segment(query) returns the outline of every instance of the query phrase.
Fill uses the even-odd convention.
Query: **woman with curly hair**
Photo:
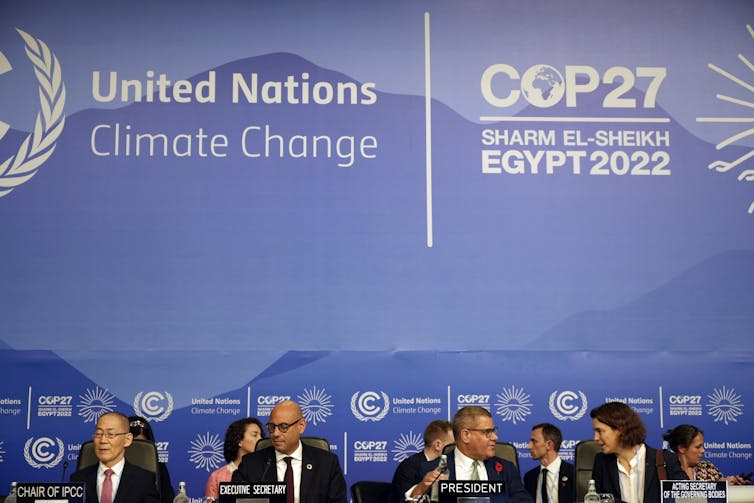
[[[219,498],[219,483],[224,482],[231,482],[232,473],[236,470],[243,456],[254,451],[257,441],[261,438],[266,438],[262,423],[256,418],[249,417],[238,420],[230,424],[226,431],[224,445],[224,456],[228,464],[223,466],[211,473],[205,487],[205,495],[208,503],[215,501]]]

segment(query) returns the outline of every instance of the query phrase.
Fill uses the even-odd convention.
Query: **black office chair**
[[[328,440],[324,438],[318,437],[309,437],[302,436],[300,439],[302,443],[307,445],[321,449],[330,452],[330,445]],[[263,438],[258,440],[255,447],[255,451],[259,451],[266,448],[271,446],[271,438]]]
[[[600,450],[599,444],[593,440],[584,440],[577,443],[575,449],[574,461],[575,467],[575,482],[576,502],[583,501],[588,488],[589,481],[592,477],[592,472],[595,456]]]
[[[134,439],[131,444],[125,450],[125,457],[128,462],[134,465],[138,466],[155,474],[155,479],[158,491],[160,493],[160,485],[158,465],[158,456],[156,447],[153,442],[146,440]],[[93,440],[82,443],[77,460],[76,471],[99,462],[97,458]]]
[[[516,469],[520,471],[517,451],[514,445],[508,442],[497,442],[495,448],[495,456],[502,458],[513,463]],[[446,445],[443,449],[443,453],[447,454],[455,448],[455,443]]]
[[[395,487],[392,483],[375,481],[357,481],[350,487],[351,495],[353,503],[392,503],[398,501],[397,492]]]

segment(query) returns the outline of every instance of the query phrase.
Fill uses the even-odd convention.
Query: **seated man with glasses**
[[[505,501],[509,503],[534,503],[522,484],[519,472],[511,462],[495,456],[495,446],[498,439],[497,432],[491,414],[487,409],[477,406],[467,406],[457,411],[452,422],[456,447],[448,454],[447,458],[450,480],[471,480],[503,482]]]
[[[93,438],[95,450],[99,463],[83,468],[70,476],[71,482],[85,482],[86,503],[161,503],[156,485],[155,474],[129,463],[125,459],[125,449],[134,441],[130,431],[128,418],[121,413],[114,412],[102,415],[97,422]]]
[[[346,483],[336,455],[321,449],[303,444],[299,439],[307,426],[298,403],[288,400],[276,405],[271,412],[269,421],[266,426],[273,446],[245,455],[232,478],[232,482],[243,483],[272,482],[285,482],[288,487],[288,503],[347,503]]]

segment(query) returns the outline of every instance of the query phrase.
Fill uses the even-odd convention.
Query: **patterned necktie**
[[[472,467],[471,480],[480,480],[478,466],[479,468],[479,462],[478,460],[474,460]]]
[[[103,483],[101,492],[100,503],[113,503],[113,486],[111,477],[114,473],[114,470],[108,468],[105,472],[105,478]]]
[[[541,473],[542,477],[541,478],[541,499],[542,503],[549,503],[549,500],[547,488],[547,479],[548,471],[546,468],[542,468]]]
[[[294,488],[293,473],[291,461],[293,457],[287,456],[283,458],[286,463],[286,470],[284,476],[284,481],[286,485],[287,489],[287,503],[294,503]]]

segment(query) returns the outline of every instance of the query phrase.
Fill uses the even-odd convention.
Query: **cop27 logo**
[[[85,394],[79,395],[80,403],[76,406],[79,410],[78,415],[83,418],[85,423],[94,423],[104,414],[111,412],[115,409],[114,396],[105,389],[101,389],[98,385],[94,390],[90,389],[86,390]]]
[[[332,403],[332,396],[323,389],[319,389],[315,386],[310,389],[306,388],[303,393],[297,396],[302,412],[302,414],[306,422],[315,425],[326,422],[328,417],[332,415],[333,404]]]
[[[411,455],[420,451],[424,448],[423,435],[409,430],[408,434],[402,433],[400,434],[399,438],[394,441],[393,456],[393,461],[401,462],[402,461]]]
[[[366,422],[371,421],[375,422],[380,421],[386,416],[389,410],[390,400],[388,396],[385,392],[369,391],[357,392],[352,395],[351,402],[351,410],[353,414],[358,420]]]
[[[723,386],[722,389],[715,388],[712,394],[708,395],[707,407],[709,415],[713,417],[715,422],[723,422],[727,425],[733,422],[737,422],[737,418],[743,414],[743,404],[741,395],[736,393],[735,389]]]
[[[726,69],[709,62],[707,67],[729,82],[735,84],[736,94],[732,96],[720,93],[715,96],[718,100],[743,107],[736,116],[722,117],[697,117],[696,121],[702,123],[716,123],[721,125],[735,123],[743,124],[743,130],[720,141],[715,147],[720,153],[721,158],[708,164],[708,169],[720,173],[726,173],[745,163],[754,156],[754,148],[737,158],[731,159],[734,154],[726,155],[723,149],[753,135],[754,129],[749,127],[751,117],[741,116],[740,113],[747,114],[752,105],[751,101],[754,90],[752,74],[754,70],[751,62],[740,52],[738,58],[740,63],[737,67]],[[746,169],[741,169],[737,176],[738,182],[754,182],[754,169],[750,167]],[[747,24],[746,29],[754,40],[754,28]],[[754,200],[748,207],[748,214],[754,214]],[[712,414],[718,422],[725,414],[721,416]]]
[[[17,30],[24,41],[26,54],[32,64],[39,85],[40,111],[37,115],[33,132],[29,134],[21,144],[15,154],[4,160],[0,159],[0,197],[8,194],[16,187],[24,183],[33,177],[41,166],[53,153],[58,138],[63,130],[65,119],[63,112],[66,96],[59,61],[44,42],[21,30]],[[4,55],[0,51],[0,75],[12,71],[12,66]],[[9,124],[0,121],[0,139],[2,139],[10,128]]]
[[[514,425],[520,422],[525,422],[527,416],[531,414],[532,404],[530,395],[524,391],[522,387],[518,388],[514,385],[509,388],[504,388],[501,392],[496,394],[495,413],[501,417],[503,421],[511,421]]]
[[[163,421],[170,415],[173,409],[174,403],[172,396],[169,392],[149,391],[151,392],[140,392],[135,396],[133,406],[136,414],[154,421]]]
[[[36,439],[32,437],[26,441],[24,448],[24,456],[27,463],[34,468],[52,468],[58,465],[64,456],[64,445],[61,439],[57,438],[41,437]]]
[[[576,392],[568,390],[559,392],[557,390],[552,392],[549,398],[549,408],[554,417],[561,421],[571,420],[575,421],[584,416],[588,406],[586,395],[581,391]]]
[[[211,472],[224,464],[224,460],[223,449],[224,443],[219,434],[207,432],[204,434],[198,434],[195,440],[191,440],[191,447],[188,451],[190,462],[194,464],[196,469]]]

